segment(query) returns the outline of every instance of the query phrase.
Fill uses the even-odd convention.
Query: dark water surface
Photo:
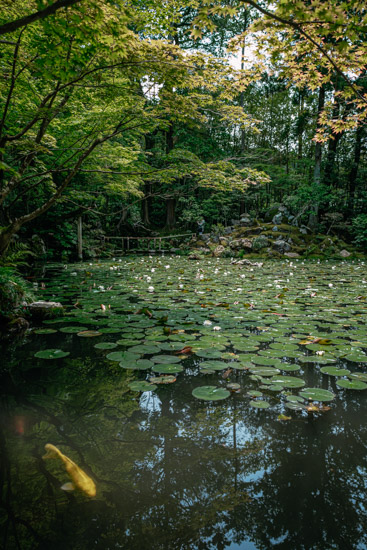
[[[66,321],[36,325],[58,331],[50,334],[31,333],[1,349],[0,470],[1,495],[0,522],[0,548],[13,549],[98,549],[155,550],[267,549],[318,550],[367,548],[366,478],[367,456],[367,391],[340,388],[336,382],[354,378],[324,374],[319,370],[326,365],[347,368],[353,373],[367,373],[366,270],[364,263],[269,262],[262,268],[231,266],[229,260],[193,262],[183,258],[144,258],[49,268],[44,278],[38,277],[38,298],[61,300],[67,307]],[[287,408],[289,394],[298,396],[303,387],[266,388],[266,379],[249,372],[261,356],[284,375],[298,377],[306,387],[329,389],[336,398],[323,404],[331,409],[308,413],[305,400],[300,411]],[[194,349],[178,363],[184,371],[177,373],[177,381],[143,393],[132,392],[127,385],[134,380],[148,380],[159,355],[171,355],[188,345]],[[46,443],[55,445],[95,481],[97,493],[93,499],[79,491],[62,491],[61,486],[70,480],[60,460],[43,460]],[[240,384],[240,391],[217,403],[193,398],[191,391],[198,386],[211,385],[225,388],[229,382]],[[203,374],[198,366],[207,361],[225,361],[232,369]],[[34,357],[36,351],[59,348],[70,355],[53,360]],[[247,391],[261,391],[269,409],[253,407]],[[97,337],[83,337],[59,329],[76,327],[103,332]],[[121,363],[107,358],[108,353],[129,350]],[[138,353],[139,345],[164,346],[153,353]],[[95,349],[96,342],[120,343],[112,350]],[[311,342],[317,337],[330,339],[330,344],[298,344],[303,340]],[[142,358],[151,362],[148,369],[136,369]],[[293,364],[298,370],[286,370]]]

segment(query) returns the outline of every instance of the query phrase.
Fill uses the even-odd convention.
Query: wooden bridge
[[[127,252],[131,251],[135,252],[144,251],[146,252],[165,251],[175,247],[179,241],[183,242],[190,240],[197,235],[194,233],[185,233],[187,234],[160,236],[154,236],[150,237],[146,236],[142,237],[122,236],[103,236],[103,246],[109,243],[116,243],[115,250],[117,252]]]

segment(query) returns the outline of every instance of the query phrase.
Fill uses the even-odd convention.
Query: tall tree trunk
[[[320,142],[316,142],[315,147],[314,166],[313,181],[316,186],[319,186],[321,178],[321,171],[322,149],[322,145]],[[311,206],[311,212],[309,217],[308,224],[311,228],[315,227],[318,222],[319,209],[319,205],[317,201]],[[325,87],[322,85],[319,90],[318,104],[317,119],[318,120],[324,108],[325,100]]]
[[[144,189],[144,198],[142,201],[142,219],[143,223],[146,227],[150,225],[150,203],[151,185],[149,184],[145,184]]]
[[[167,229],[171,229],[175,226],[176,218],[175,213],[176,203],[176,199],[174,198],[169,198],[167,199],[166,200],[166,227]]]
[[[349,193],[348,202],[348,211],[353,214],[354,210],[354,203],[356,183],[362,147],[362,140],[366,127],[365,125],[362,125],[357,128],[356,135],[354,150],[354,156],[353,163],[350,170],[348,178],[348,189]]]

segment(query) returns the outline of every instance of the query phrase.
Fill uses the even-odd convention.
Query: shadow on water
[[[294,415],[290,421],[282,422],[271,412],[250,407],[244,391],[217,403],[207,403],[191,398],[191,391],[198,383],[197,361],[192,356],[184,360],[185,371],[178,376],[176,383],[159,387],[157,391],[139,394],[129,391],[127,384],[132,380],[145,377],[145,373],[122,369],[115,363],[106,361],[104,352],[94,349],[90,339],[79,338],[74,334],[62,334],[74,355],[55,361],[36,360],[33,356],[39,345],[38,337],[28,338],[24,343],[4,352],[6,368],[1,371],[0,462],[1,506],[1,545],[5,550],[120,549],[130,550],[288,549],[297,550],[363,549],[367,547],[366,484],[367,453],[366,399],[363,392],[352,392],[323,416]],[[69,478],[59,461],[43,461],[45,443],[55,444],[96,482],[97,494],[92,500],[79,491],[67,492],[60,488]],[[47,347],[58,347],[61,333],[47,335]],[[219,376],[215,374],[201,375],[201,384],[216,384]],[[231,379],[247,386],[247,373],[239,370]]]

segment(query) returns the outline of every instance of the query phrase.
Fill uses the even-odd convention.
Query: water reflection
[[[190,398],[197,370],[193,359],[187,359],[187,369],[173,385],[160,386],[157,391],[138,395],[128,391],[127,383],[133,378],[132,372],[106,365],[89,341],[68,335],[76,357],[45,365],[29,360],[38,345],[29,337],[20,348],[9,349],[5,359],[8,366],[1,374],[0,453],[1,514],[1,546],[6,550],[19,549],[62,550],[69,549],[184,550],[265,549],[304,550],[361,549],[367,546],[366,501],[367,467],[366,400],[362,393],[351,393],[327,414],[316,418],[293,415],[291,421],[279,422],[275,413],[250,408],[244,391],[216,404],[207,404]],[[97,485],[97,497],[90,499],[80,493],[67,493],[59,489],[63,482],[58,465],[43,462],[44,447],[50,441],[79,465]],[[311,370],[307,374],[307,384],[312,386],[320,377]],[[246,389],[246,374],[240,371],[236,376]],[[326,388],[335,389],[335,382],[324,377]],[[217,375],[208,375],[205,381],[214,383]]]
[[[112,375],[89,380],[90,396],[85,393],[85,384],[69,369],[62,368],[53,371],[46,382],[22,383],[21,375],[7,380],[8,396],[2,400],[1,429],[2,541],[3,548],[100,548],[153,549],[290,548],[299,549],[363,548],[366,543],[366,513],[364,505],[366,490],[366,427],[363,420],[366,405],[359,396],[347,402],[342,418],[334,411],[318,419],[299,419],[284,424],[269,416],[264,424],[264,411],[249,410],[243,397],[234,395],[230,404],[205,405],[193,401],[189,407],[181,400],[191,382],[183,379],[180,390],[165,387],[159,396],[148,393],[138,400],[124,393],[124,383]],[[60,471],[50,466],[46,469],[42,460],[43,448],[46,441],[52,441],[79,464],[98,484],[98,495],[91,501],[79,494],[71,494],[60,491]]]

